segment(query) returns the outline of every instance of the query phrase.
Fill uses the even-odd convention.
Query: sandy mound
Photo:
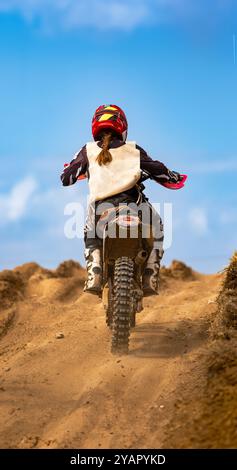
[[[38,272],[47,271],[42,268],[36,263],[30,262],[32,263],[26,263],[20,266],[18,266],[12,271],[15,273],[21,276],[21,277],[24,281],[28,281],[31,276]]]
[[[214,305],[214,309],[209,316],[209,341],[201,355],[196,358],[200,368],[193,368],[192,375],[193,387],[188,379],[177,392],[180,396],[175,405],[175,419],[169,430],[169,445],[176,448],[237,448],[237,442],[237,333],[236,329],[237,323],[237,253],[235,253],[226,269],[220,292]]]
[[[222,287],[220,294],[218,297],[218,302],[219,312],[218,317],[220,326],[221,328],[221,324],[225,327],[229,328],[230,327],[237,328],[237,251],[233,256],[229,265],[226,269]]]
[[[3,270],[5,271],[0,272],[0,301],[1,309],[7,308],[17,301],[22,299],[25,286],[25,284],[20,273],[8,270]]]
[[[78,262],[70,260],[60,264],[56,270],[45,269],[36,263],[27,263],[17,267],[13,270],[5,270],[0,273],[0,336],[6,333],[14,320],[18,307],[19,302],[30,301],[34,299],[45,302],[56,302],[67,303],[77,300],[82,293],[86,276],[85,271]]]
[[[48,301],[54,301],[67,302],[76,299],[81,293],[83,289],[86,276],[85,271],[80,264],[72,260],[68,260],[60,264],[56,270],[50,271],[39,269],[30,278],[27,287],[27,295],[45,299]]]
[[[166,267],[162,267],[161,270],[161,277],[165,280],[169,279],[167,278],[182,280],[195,280],[196,276],[193,270],[184,263],[180,261],[174,260],[168,268]]]
[[[25,284],[20,274],[16,272],[8,270],[0,272],[0,337],[4,334],[10,326],[14,318],[16,310],[15,309],[15,304],[19,301],[24,299]]]
[[[76,298],[82,291],[86,276],[85,271],[80,264],[72,260],[68,260],[60,264],[56,270],[45,269],[36,263],[27,263],[17,267],[13,271],[7,270],[0,272],[0,303],[2,311],[16,305],[18,301],[22,301],[26,298],[34,296],[46,298],[48,301],[53,300],[66,301]]]
[[[84,270],[79,263],[72,260],[68,260],[60,264],[56,270],[55,271],[55,275],[56,277],[67,278],[75,276],[81,276],[84,271]]]

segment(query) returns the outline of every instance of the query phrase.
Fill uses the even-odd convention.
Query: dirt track
[[[220,275],[206,276],[198,275],[186,280],[179,276],[165,277],[160,297],[145,299],[145,310],[138,315],[137,326],[131,335],[130,355],[118,357],[110,355],[110,335],[105,325],[104,314],[100,299],[82,292],[84,271],[76,268],[68,273],[62,269],[51,277],[50,272],[33,265],[27,265],[17,270],[17,274],[25,282],[13,306],[6,305],[1,315],[7,325],[6,315],[13,312],[0,341],[0,358],[1,372],[0,395],[1,404],[0,417],[0,447],[37,448],[56,448],[60,447],[83,448],[160,448],[169,446],[169,430],[174,418],[174,406],[182,387],[194,386],[199,365],[198,358],[208,342],[208,322],[215,306],[214,301],[220,285]],[[55,337],[61,332],[65,336],[59,340]]]

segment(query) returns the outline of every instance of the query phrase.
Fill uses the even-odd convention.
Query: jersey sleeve
[[[63,186],[68,186],[74,184],[78,179],[82,179],[87,177],[88,166],[88,162],[86,146],[84,146],[80,151],[76,153],[73,159],[68,166],[66,166],[62,174],[61,175],[61,179]]]
[[[173,182],[176,177],[174,172],[170,170],[161,162],[157,160],[153,160],[142,147],[136,145],[136,147],[140,152],[140,168],[148,173],[151,177],[151,178],[156,180],[161,183],[168,182]]]

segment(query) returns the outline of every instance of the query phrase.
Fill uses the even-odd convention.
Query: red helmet
[[[122,109],[115,105],[101,105],[96,111],[93,117],[92,122],[92,133],[95,140],[97,140],[103,130],[110,130],[117,134],[122,141],[125,142],[127,137],[128,124],[127,121],[126,116]]]

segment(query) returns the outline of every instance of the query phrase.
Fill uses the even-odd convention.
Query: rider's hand
[[[174,171],[170,171],[169,169],[169,175],[171,184],[172,183],[177,183],[181,181],[182,179],[182,177],[178,172]]]

